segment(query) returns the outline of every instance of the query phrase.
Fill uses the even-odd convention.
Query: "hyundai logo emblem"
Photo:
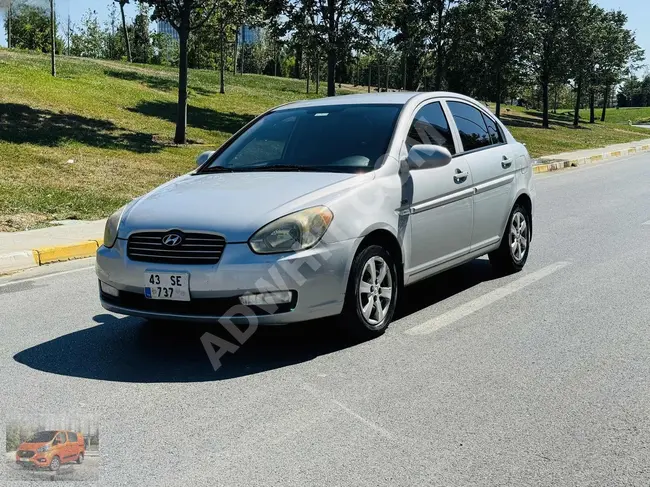
[[[169,233],[162,238],[162,243],[166,246],[170,247],[174,247],[179,245],[182,243],[183,237],[180,235],[176,233]]]

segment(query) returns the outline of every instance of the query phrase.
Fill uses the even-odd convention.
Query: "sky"
[[[650,66],[650,22],[650,7],[648,0],[594,0],[594,2],[606,10],[619,9],[626,13],[628,17],[628,23],[627,27],[636,33],[637,44],[645,50],[647,58],[646,63]],[[63,26],[69,14],[73,23],[79,24],[83,14],[89,9],[94,9],[97,13],[101,24],[108,19],[109,4],[113,3],[109,0],[55,0],[56,11],[60,25]],[[125,6],[125,14],[130,20],[135,16],[137,8],[134,2]],[[0,46],[6,46],[6,35],[4,31],[4,16],[0,24]],[[48,4],[48,0],[31,0],[33,1]],[[1,5],[4,0],[0,0]]]

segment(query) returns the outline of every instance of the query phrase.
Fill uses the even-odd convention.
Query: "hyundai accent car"
[[[517,142],[506,128],[485,106],[466,96],[447,92],[400,93],[343,96],[291,103],[273,109],[252,120],[215,151],[200,155],[197,169],[163,185],[118,210],[107,221],[103,246],[98,250],[96,267],[102,305],[109,311],[156,320],[213,320],[234,324],[284,324],[337,315],[350,330],[368,336],[383,334],[393,317],[398,297],[409,285],[485,254],[499,273],[521,271],[530,251],[535,196],[531,160],[525,146]]]

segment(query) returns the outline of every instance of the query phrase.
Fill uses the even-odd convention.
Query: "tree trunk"
[[[320,96],[320,65],[321,59],[319,51],[317,49],[316,60],[315,78],[316,90],[316,94]]]
[[[50,0],[50,24],[51,46],[51,73],[55,78],[56,74],[55,54],[56,48],[55,21],[54,0]]]
[[[549,86],[548,77],[544,77],[541,82],[542,88],[542,108],[543,116],[542,127],[548,129],[549,127],[549,112],[548,114],[549,106],[549,95],[548,90]]]
[[[496,101],[495,114],[498,119],[501,115],[501,94],[502,88],[501,90],[502,77],[501,64],[499,63],[496,69]]]
[[[604,122],[606,118],[606,110],[608,106],[609,102],[609,99],[610,87],[608,84],[605,88],[604,97],[603,107],[601,117],[601,122]]]
[[[9,0],[9,2],[7,12],[7,46],[9,50],[11,47],[11,41],[12,41],[11,37],[12,15],[12,11],[11,0]]]
[[[359,73],[360,75],[359,66],[359,57],[357,57],[356,62],[356,75],[354,81],[354,86],[355,88],[359,84]]]
[[[557,113],[558,97],[558,89],[557,84],[555,84],[554,89],[554,100],[553,113],[555,114]]]
[[[274,65],[274,76],[277,77],[277,47],[274,43],[273,53]]]
[[[225,94],[225,88],[224,73],[225,69],[224,54],[224,34],[225,26],[222,27],[220,34],[220,94]]]
[[[590,88],[590,98],[589,102],[590,106],[590,119],[589,123],[591,124],[595,123],[595,92],[593,88],[594,87]]]
[[[439,91],[441,87],[442,79],[443,58],[442,53],[442,28],[444,5],[446,0],[439,0],[438,17],[437,49],[436,56],[436,68],[434,86],[433,91]]]
[[[331,46],[328,50],[327,61],[328,65],[327,80],[327,96],[336,96],[335,78],[336,58],[336,50]]]
[[[132,56],[130,44],[126,23],[124,11],[124,3],[120,2],[119,1],[122,21],[123,33],[126,45],[128,61],[132,63]]]
[[[238,50],[239,34],[239,30],[235,29],[234,51],[233,58],[233,74],[236,75],[237,73]]]
[[[241,58],[241,72],[242,76],[244,74],[245,62],[245,49],[246,45],[245,40],[245,29],[244,31],[245,26],[243,24],[241,30],[242,32],[241,37],[242,41]]]
[[[388,64],[386,67],[386,83],[385,88],[387,93],[389,90],[389,76],[390,72]]]
[[[310,92],[310,80],[311,76],[310,69],[310,60],[311,59],[307,58],[306,63],[306,93],[309,94]]]
[[[178,32],[179,36],[179,86],[178,97],[177,118],[176,131],[174,141],[177,144],[186,144],[187,110],[187,97],[188,75],[188,48],[189,26],[189,18],[186,20],[181,22],[181,26]]]
[[[402,88],[405,92],[407,89],[407,56],[404,52],[403,74],[402,84]]]
[[[302,63],[303,52],[302,45],[297,45],[296,48],[295,60],[294,69],[294,78],[299,79],[300,79],[301,75],[301,71]]]
[[[579,125],[579,115],[581,95],[582,85],[582,81],[581,76],[579,76],[577,82],[576,102],[575,104],[574,115],[573,126],[577,128]]]
[[[371,77],[372,67],[370,63],[369,62],[368,71],[368,93],[372,92],[371,91]]]
[[[378,93],[381,92],[381,65],[379,61],[378,60],[377,69],[377,89]]]

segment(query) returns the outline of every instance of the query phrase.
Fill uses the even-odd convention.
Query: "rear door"
[[[516,169],[513,153],[498,125],[487,111],[466,101],[450,100],[446,102],[455,124],[462,143],[462,157],[468,165],[473,179],[474,194],[473,199],[473,228],[471,240],[471,252],[492,245],[500,240],[510,209]]]
[[[73,460],[77,458],[80,451],[80,447],[79,449],[77,434],[73,432],[68,432],[67,434],[70,447],[70,455],[73,455]]]
[[[453,158],[450,163],[442,167],[423,169],[412,168],[409,173],[412,186],[412,199],[410,208],[411,220],[411,268],[409,272],[414,279],[425,277],[430,269],[469,252],[472,228],[472,178],[466,161],[461,158]],[[417,108],[405,142],[406,150],[417,144],[432,144],[446,147],[453,156],[457,151],[448,118],[440,101],[429,101]]]

